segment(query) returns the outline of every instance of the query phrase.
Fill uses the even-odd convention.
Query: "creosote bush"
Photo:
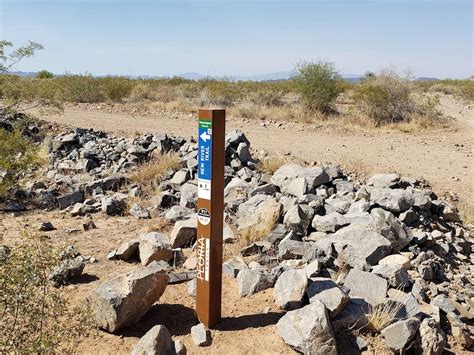
[[[91,326],[87,321],[87,310],[78,307],[74,308],[70,306],[59,290],[52,286],[48,277],[51,271],[57,264],[59,260],[59,254],[52,246],[49,240],[43,237],[30,235],[25,232],[22,236],[21,243],[10,248],[0,260],[0,353],[4,354],[8,353],[67,353],[72,351],[73,342],[81,336],[86,335]]]
[[[329,113],[333,111],[335,102],[338,96],[343,91],[343,86],[338,83],[342,80],[333,63],[321,61],[314,63],[306,63],[300,64],[297,68],[298,73],[296,77],[297,88],[300,92],[303,101],[307,108],[312,111],[319,111],[323,113]]]
[[[17,128],[12,132],[8,132],[0,129],[0,199],[5,196],[10,189],[15,186],[21,174],[36,167],[41,163],[41,159],[39,155],[39,146],[35,144],[23,137],[19,128]]]

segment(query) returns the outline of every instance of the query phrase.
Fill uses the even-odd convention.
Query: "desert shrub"
[[[56,78],[57,84],[64,89],[66,100],[70,102],[79,103],[95,103],[102,102],[106,99],[106,95],[103,90],[98,79],[88,74],[84,75],[66,75],[62,77]]]
[[[284,92],[281,90],[270,88],[263,89],[258,89],[249,93],[247,99],[252,103],[270,107],[273,106],[279,106],[283,105]]]
[[[131,92],[129,97],[130,101],[134,102],[138,102],[142,101],[151,100],[154,98],[154,94],[152,88],[152,87],[149,83],[145,82],[141,82],[136,85],[133,88]]]
[[[4,130],[0,129],[0,198],[4,197],[10,189],[16,185],[21,174],[39,165],[41,162],[38,152],[39,152],[39,147],[27,139],[23,137],[19,128],[17,128],[12,132],[8,132]]]
[[[266,158],[259,163],[257,167],[258,170],[263,173],[267,173],[274,174],[279,168],[285,164],[289,163],[289,161],[286,157],[272,156],[274,157],[270,157]]]
[[[65,299],[58,290],[53,287],[48,279],[50,272],[58,262],[58,254],[47,239],[23,233],[21,243],[9,249],[9,253],[0,260],[0,313],[2,317],[0,323],[0,354],[15,353],[21,354],[62,353],[72,351],[73,342],[81,335],[85,335],[88,329],[86,318],[87,312],[83,309],[70,307]]]
[[[121,77],[107,77],[103,78],[96,78],[99,84],[105,97],[112,101],[116,102],[120,102],[131,94],[134,84],[133,80],[127,78]]]
[[[364,80],[359,86],[354,96],[355,103],[359,110],[373,120],[376,125],[386,124],[400,122],[409,120],[417,108],[414,100],[412,96],[412,85],[408,78],[403,78],[393,71],[384,71],[377,75],[371,76]]]
[[[307,108],[313,111],[319,111],[325,113],[331,113],[334,109],[334,104],[337,97],[342,91],[343,89],[339,83],[341,79],[340,75],[335,68],[334,64],[329,62],[320,61],[315,63],[306,63],[300,64],[297,68],[298,73],[295,80],[303,101]]]
[[[159,188],[159,184],[166,178],[168,173],[178,170],[182,164],[178,154],[174,153],[167,153],[169,154],[157,155],[150,160],[141,165],[130,177],[131,181],[135,182],[140,186],[147,197],[151,197]]]
[[[46,70],[42,70],[37,73],[36,78],[41,79],[49,79],[54,77],[54,75],[53,73]]]
[[[440,81],[432,82],[431,90],[438,92],[442,92],[447,94],[451,94],[459,97],[465,100],[470,101],[474,101],[474,80],[464,79],[466,80],[456,80],[450,79],[452,80],[444,80]]]

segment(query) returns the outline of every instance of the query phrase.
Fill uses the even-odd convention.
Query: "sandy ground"
[[[382,130],[336,130],[312,124],[290,123],[279,124],[271,123],[264,126],[259,122],[244,122],[239,119],[229,119],[227,129],[242,128],[250,140],[254,149],[266,151],[270,154],[283,154],[311,161],[336,163],[363,176],[375,172],[395,172],[428,180],[439,194],[446,192],[457,194],[462,202],[472,206],[473,196],[473,174],[474,109],[450,99],[444,99],[443,108],[448,115],[456,119],[450,129],[434,130],[411,134]],[[223,291],[223,320],[218,329],[214,330],[212,347],[198,348],[191,342],[190,329],[197,321],[194,312],[194,301],[187,293],[186,284],[170,285],[160,300],[147,314],[137,326],[114,335],[97,331],[77,345],[77,354],[129,354],[132,347],[145,332],[158,323],[166,325],[174,337],[183,341],[191,354],[283,354],[293,352],[276,333],[275,324],[282,315],[281,311],[275,306],[272,289],[244,298],[239,298],[235,280],[225,277]],[[125,217],[106,217],[101,214],[92,215],[98,229],[86,232],[82,231],[82,219],[66,216],[59,211],[47,212],[35,211],[19,217],[0,215],[0,242],[12,243],[23,228],[32,229],[39,221],[51,221],[58,230],[47,233],[58,247],[74,244],[83,255],[93,255],[99,262],[85,266],[85,275],[75,284],[62,289],[74,305],[82,302],[89,292],[102,282],[140,266],[119,261],[108,261],[106,257],[109,251],[124,242],[136,238],[140,233],[147,230],[147,222]],[[197,126],[194,115],[171,114],[140,116],[116,113],[108,113],[69,106],[62,115],[40,117],[49,121],[76,127],[87,127],[122,134],[131,134],[149,132],[163,132],[186,136],[195,135]],[[80,228],[79,232],[68,234],[66,228]]]

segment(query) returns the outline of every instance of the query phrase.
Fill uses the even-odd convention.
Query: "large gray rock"
[[[178,191],[180,190],[182,185],[186,183],[189,180],[190,176],[189,171],[186,169],[182,170],[180,170],[175,173],[173,177],[169,182],[170,186],[175,190]]]
[[[365,327],[367,324],[367,315],[370,309],[370,306],[367,302],[360,298],[352,298],[345,307],[332,321],[333,330],[336,334],[340,332],[351,330],[358,328]]]
[[[365,301],[374,306],[383,302],[386,297],[387,287],[387,281],[384,279],[372,273],[355,269],[351,269],[348,274],[343,285],[350,289],[349,295],[352,297],[356,297],[364,299]]]
[[[311,245],[309,242],[305,242],[289,239],[287,235],[279,244],[278,247],[278,257],[285,260],[294,259],[301,259],[305,254]]]
[[[131,215],[137,219],[146,219],[150,218],[150,214],[148,210],[140,206],[140,205],[136,203],[130,208],[129,212]]]
[[[164,218],[168,220],[175,221],[186,219],[192,215],[194,211],[186,207],[178,206],[173,206],[165,213]]]
[[[172,256],[172,247],[168,239],[165,235],[155,232],[143,234],[139,236],[139,254],[142,265],[148,265],[153,261],[158,260],[169,261]]]
[[[383,210],[382,208],[374,208],[370,214],[370,224],[373,230],[374,230],[382,235],[391,242],[392,247],[395,252],[398,252],[408,245],[413,238],[412,234],[405,227],[391,212]]]
[[[159,354],[168,355],[172,355],[176,354],[173,340],[169,331],[164,325],[156,325],[147,332],[144,336],[140,338],[139,342],[133,347],[131,354],[134,355],[154,355]]]
[[[387,345],[392,349],[396,351],[399,351],[405,348],[414,337],[417,332],[420,325],[420,321],[416,318],[410,318],[408,319],[399,321],[390,325],[382,330],[381,333]]]
[[[150,265],[116,277],[102,284],[98,287],[87,297],[86,301],[91,308],[93,317],[96,323],[101,328],[112,333],[122,328],[136,324],[155,302],[158,301],[165,290],[168,282],[168,276],[161,266],[157,262]]]
[[[400,179],[400,175],[396,174],[375,174],[377,175],[373,175],[367,182],[367,185],[372,186],[376,188],[388,188],[395,187],[397,183],[398,183]]]
[[[271,179],[272,183],[280,188],[282,193],[287,193],[288,187],[293,180],[296,179],[303,170],[303,167],[296,164],[285,164],[280,167],[273,175]]]
[[[305,354],[337,354],[336,343],[327,311],[323,303],[318,300],[302,308],[288,312],[277,322],[277,329],[278,333],[289,346],[298,351]]]
[[[248,268],[244,268],[237,274],[237,279],[239,290],[239,296],[243,297],[262,291],[269,288],[273,287],[275,283],[275,276],[272,274],[263,271],[250,269]]]
[[[349,219],[337,212],[333,212],[323,216],[318,215],[314,216],[312,223],[313,228],[314,228],[318,231],[328,233],[333,233],[350,223]]]
[[[390,285],[396,288],[405,288],[409,287],[412,283],[411,277],[406,270],[402,265],[377,265],[373,267],[372,272],[384,278],[388,281]]]
[[[304,234],[306,234],[306,231],[310,223],[309,217],[303,209],[298,205],[294,205],[296,206],[291,207],[285,215],[284,219],[284,223],[287,228],[295,230]]]
[[[401,189],[379,188],[374,188],[370,194],[370,201],[389,211],[398,213],[403,212],[407,210],[413,205],[414,201],[411,193],[406,190]]]
[[[350,297],[332,280],[328,278],[324,278],[316,277],[306,290],[306,293],[309,299],[310,303],[317,301],[322,302],[326,307],[330,313],[330,317],[334,317],[341,312],[349,301]]]
[[[196,207],[198,190],[197,185],[192,184],[188,182],[181,186],[180,191],[180,203],[179,203],[181,207],[194,208]]]
[[[56,199],[59,207],[60,209],[64,209],[77,203],[82,203],[84,200],[84,193],[78,190],[73,192],[65,194],[61,196]]]
[[[440,355],[443,353],[446,343],[446,338],[444,333],[441,329],[438,324],[434,319],[430,318],[425,318],[422,322],[419,328],[419,332],[421,340],[421,348],[423,355]]]
[[[114,250],[108,255],[108,259],[112,260],[113,259],[117,259],[121,260],[128,261],[132,260],[136,258],[138,254],[139,242],[138,240],[133,240],[131,241],[122,243],[119,247],[118,249]]]
[[[244,203],[239,206],[236,216],[237,216],[236,224],[239,231],[247,230],[256,235],[266,233],[273,228],[273,227],[279,219],[282,211],[282,205],[273,197],[266,195],[256,195]]]
[[[187,220],[181,220],[176,222],[170,234],[170,242],[173,248],[177,248],[182,247],[191,246],[192,241],[196,239],[197,233],[197,220],[195,217]]]
[[[334,246],[339,256],[348,264],[353,267],[367,268],[368,266],[377,264],[377,262],[389,254],[392,248],[391,242],[377,232],[370,230],[369,226],[362,224],[352,224],[342,228],[332,235],[326,237]],[[325,243],[322,238],[320,243]]]
[[[285,271],[280,275],[275,284],[274,291],[275,303],[280,307],[286,309],[295,309],[300,307],[304,296],[308,281],[305,270],[301,269],[290,269]]]

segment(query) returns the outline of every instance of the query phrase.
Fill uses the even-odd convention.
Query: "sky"
[[[15,68],[22,71],[36,71],[44,69],[57,73],[91,73],[95,75],[137,75],[170,76],[188,72],[219,76],[253,75],[292,70],[297,63],[321,60],[332,61],[343,74],[361,74],[386,68],[392,68],[402,71],[410,70],[414,76],[425,76],[443,78],[467,78],[473,74],[473,6],[470,0],[398,0],[343,1],[253,0],[153,0],[0,0],[0,38],[21,46],[29,40],[40,42],[46,48],[34,57],[24,61]]]

